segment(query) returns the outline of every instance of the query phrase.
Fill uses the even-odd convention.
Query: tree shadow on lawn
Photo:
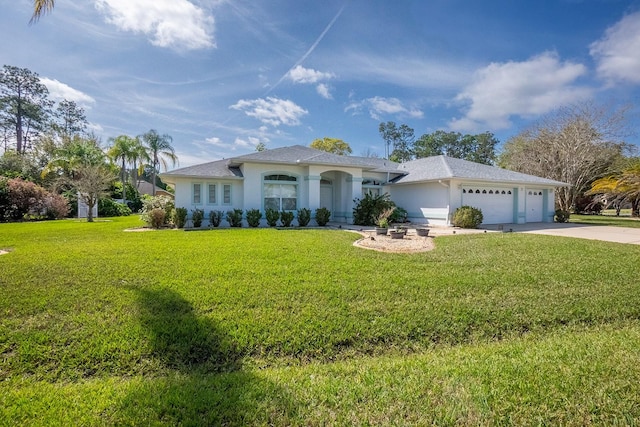
[[[278,386],[249,372],[242,370],[241,358],[232,341],[211,319],[197,316],[191,304],[176,292],[166,289],[155,290],[131,287],[137,293],[141,324],[149,334],[154,358],[162,362],[169,373],[134,381],[131,390],[115,414],[115,423],[133,425],[162,423],[187,425],[242,424],[246,422],[262,424],[286,424],[297,411],[295,402]]]

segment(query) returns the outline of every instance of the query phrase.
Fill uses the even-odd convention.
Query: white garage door
[[[543,199],[544,199],[542,190],[526,189],[526,222],[543,222]]]
[[[513,212],[514,204],[513,192],[511,189],[482,187],[463,187],[462,204],[474,207],[481,209],[483,216],[483,224],[501,224],[514,222],[514,216]]]

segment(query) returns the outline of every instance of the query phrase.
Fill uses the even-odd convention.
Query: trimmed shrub
[[[9,217],[13,220],[23,220],[27,215],[32,216],[42,216],[44,206],[44,197],[48,194],[45,189],[31,182],[25,181],[18,178],[8,180],[9,200]]]
[[[202,224],[202,222],[204,218],[204,211],[201,209],[196,209],[192,211],[192,215],[193,227],[196,228],[200,228]]]
[[[570,216],[570,212],[565,210],[559,209],[558,208],[555,212],[555,217],[554,215],[555,222],[561,223],[565,223],[569,221]]]
[[[306,208],[302,208],[297,211],[297,220],[300,227],[304,227],[308,225],[311,219],[311,213],[310,209]]]
[[[219,227],[221,223],[223,216],[223,212],[218,210],[212,210],[209,214],[209,226],[212,227]]]
[[[279,212],[276,210],[270,208],[266,210],[265,215],[267,223],[270,227],[275,227],[277,224],[278,219],[279,221],[280,216]]]
[[[318,226],[324,226],[328,223],[330,219],[331,213],[327,208],[322,207],[315,210],[315,220]]]
[[[177,228],[184,228],[185,224],[186,224],[187,216],[188,212],[186,208],[182,207],[178,207],[173,210],[172,215],[172,220],[174,224]]]
[[[128,216],[132,213],[131,209],[126,205],[124,205],[110,198],[105,198],[98,201],[98,215],[104,217]]]
[[[477,208],[469,206],[463,206],[458,208],[454,213],[452,222],[454,226],[462,228],[476,228],[482,223],[483,219],[483,215],[481,210]]]
[[[290,227],[292,222],[293,222],[294,217],[294,213],[289,211],[282,211],[280,214],[280,218],[281,226],[284,227]]]
[[[262,217],[262,214],[259,209],[251,209],[246,211],[246,218],[247,222],[250,227],[257,227],[260,225],[260,221]]]
[[[226,219],[229,223],[230,227],[242,227],[242,221],[243,211],[240,209],[235,209],[227,211],[226,215]]]
[[[164,225],[165,221],[165,213],[164,209],[158,208],[153,208],[149,214],[150,220],[151,220],[150,224],[152,228],[157,229],[161,228]]]

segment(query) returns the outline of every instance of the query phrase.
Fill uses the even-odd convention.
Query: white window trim
[[[230,183],[221,183],[221,195],[220,204],[223,206],[232,206],[233,204],[233,185]],[[229,186],[229,202],[225,202],[224,198],[225,196],[225,187]]]
[[[296,192],[296,209],[286,211],[293,212],[300,208],[300,176],[290,172],[283,172],[273,171],[271,172],[267,172],[262,175],[262,206],[265,211],[265,200],[264,189],[265,184],[290,185],[295,186]],[[265,177],[272,175],[284,175],[296,178],[296,181],[276,180],[266,180]],[[282,197],[280,197],[280,206],[282,209]]]
[[[210,182],[206,183],[206,190],[207,202],[206,204],[210,206],[215,206],[219,205],[219,184],[216,182]],[[215,201],[211,202],[210,198],[210,194],[209,187],[211,186],[215,186],[214,193]]]
[[[202,205],[203,193],[202,191],[203,185],[201,182],[192,182],[191,185],[191,204],[194,205]],[[196,196],[195,187],[197,184],[199,187],[199,197],[200,201],[196,202],[195,197]]]

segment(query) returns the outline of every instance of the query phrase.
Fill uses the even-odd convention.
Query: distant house
[[[323,206],[331,211],[333,221],[352,223],[355,203],[366,192],[377,194],[388,193],[393,201],[408,212],[408,219],[413,222],[441,225],[450,225],[453,212],[460,206],[469,205],[482,209],[485,224],[540,222],[552,222],[555,208],[555,188],[567,185],[560,182],[458,159],[442,156],[430,157],[399,164],[384,159],[337,155],[298,145],[273,149],[178,169],[161,174],[161,179],[175,187],[175,205],[190,210],[197,208],[205,210],[258,209],[264,212],[267,208],[292,211],[302,208],[316,209]]]
[[[153,195],[153,191],[154,185],[144,180],[139,180],[137,184],[137,188],[140,195]],[[163,196],[167,196],[173,198],[174,195],[167,191],[155,185],[155,195],[158,196],[162,195]]]

